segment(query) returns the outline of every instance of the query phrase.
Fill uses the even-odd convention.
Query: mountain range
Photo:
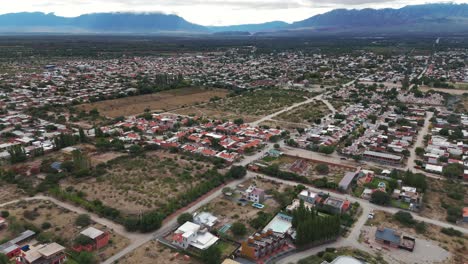
[[[37,12],[29,13],[25,12],[0,15],[0,32],[7,33],[29,33],[33,32],[54,33],[127,33],[131,34],[166,33],[216,34],[235,35],[238,31],[240,35],[253,34],[310,34],[323,32],[330,33],[356,33],[360,32],[377,33],[389,33],[393,32],[400,33],[420,32],[435,33],[468,33],[468,4],[426,4],[422,5],[412,5],[397,9],[364,9],[358,10],[338,9],[290,24],[282,21],[276,21],[259,24],[251,24],[228,26],[203,26],[191,23],[179,16],[156,13],[93,13],[70,18]]]

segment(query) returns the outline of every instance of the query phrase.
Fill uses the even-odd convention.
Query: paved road
[[[430,125],[430,119],[433,117],[434,113],[432,112],[426,112],[426,116],[424,125],[422,129],[419,132],[415,143],[410,151],[410,156],[407,161],[407,166],[406,164],[405,170],[408,169],[412,171],[416,165],[415,161],[417,157],[415,150],[418,146],[424,148],[424,136],[428,134]]]

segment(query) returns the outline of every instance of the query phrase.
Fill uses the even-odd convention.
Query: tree
[[[464,170],[463,165],[456,163],[451,163],[453,164],[449,164],[443,168],[442,174],[446,177],[451,178],[457,178],[463,175]]]
[[[129,153],[133,155],[138,155],[142,153],[143,151],[142,147],[138,145],[135,144],[129,147]]]
[[[87,137],[83,129],[84,128],[79,128],[79,134],[80,142],[83,143],[87,142]]]
[[[416,147],[415,151],[416,155],[420,156],[421,157],[423,156],[425,152],[424,148],[420,147]]]
[[[25,149],[20,145],[15,145],[11,147],[10,147],[8,151],[10,158],[11,163],[17,163],[25,161],[27,159],[27,155]]]
[[[335,151],[335,147],[334,146],[330,146],[322,145],[320,146],[318,151],[325,154],[331,154]]]
[[[235,119],[233,120],[234,124],[239,125],[243,124],[244,122],[245,121],[241,118],[237,118],[239,119]]]
[[[316,171],[321,174],[328,174],[329,172],[329,166],[327,164],[321,163],[319,164],[315,167],[315,169]]]
[[[408,212],[402,211],[398,211],[398,212],[394,214],[393,218],[398,221],[404,225],[409,226],[414,226],[416,223],[416,221],[414,220],[412,215]]]
[[[274,146],[275,149],[279,149],[280,147],[281,146],[277,143],[275,143]]]
[[[10,214],[9,215],[9,211],[1,211],[0,214],[0,216],[4,218],[8,218]]]
[[[380,205],[388,205],[390,202],[390,195],[385,192],[381,191],[376,191],[372,193],[370,202]]]
[[[246,234],[247,230],[245,225],[239,222],[236,222],[232,224],[231,228],[231,232],[236,236],[242,236]]]
[[[0,264],[9,264],[10,262],[7,256],[3,254],[0,253]]]
[[[246,168],[243,166],[232,166],[228,172],[227,172],[226,176],[235,179],[240,179],[246,176],[247,172]]]
[[[91,219],[89,215],[87,214],[81,214],[76,218],[75,223],[76,226],[85,227],[91,224]]]
[[[72,259],[81,264],[95,264],[99,263],[95,255],[89,252],[83,251],[84,252],[77,253],[73,255],[72,254]]]
[[[206,264],[220,264],[222,260],[222,254],[221,250],[218,245],[213,245],[207,249],[202,251],[201,256],[202,262]]]
[[[179,215],[177,219],[177,221],[179,225],[182,225],[188,221],[193,221],[193,217],[192,214],[188,213],[184,213],[180,215]]]

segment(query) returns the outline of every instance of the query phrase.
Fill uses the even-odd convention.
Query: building
[[[195,213],[193,217],[194,223],[200,225],[204,226],[210,229],[215,225],[218,223],[218,218],[210,213],[208,212],[202,212],[198,213]]]
[[[21,263],[28,264],[60,264],[65,262],[66,260],[65,247],[64,247],[57,243],[51,243],[46,245],[41,245],[34,247],[30,247],[28,251],[27,251],[20,257]]]
[[[265,192],[264,190],[253,185],[251,185],[244,191],[244,195],[246,199],[255,203],[261,203],[264,201],[265,197]]]
[[[420,197],[418,192],[417,192],[416,188],[412,187],[405,186],[400,189],[402,190],[395,189],[392,195],[393,198],[402,200],[403,201],[407,203],[419,204],[420,202]]]
[[[201,250],[205,250],[215,244],[219,239],[219,238],[213,235],[205,228],[200,225],[187,221],[174,232],[172,239],[172,243],[177,246],[182,247],[180,248],[186,249],[190,246],[194,247]]]
[[[106,246],[109,242],[110,237],[109,233],[105,232],[104,232],[93,227],[90,227],[79,233],[91,239],[93,242],[92,246],[94,250],[97,250]]]
[[[348,200],[343,200],[336,198],[332,197],[328,197],[324,202],[323,205],[324,209],[328,210],[331,213],[336,214],[340,214],[345,212],[349,209],[350,203]]]
[[[326,261],[325,261],[320,264],[363,264],[363,262],[357,259],[350,256],[339,256],[336,258],[331,262],[330,263]]]
[[[303,190],[298,196],[298,198],[302,200],[306,203],[308,203],[312,205],[314,205],[318,197],[318,194],[309,190]]]
[[[274,254],[278,251],[282,249],[287,244],[285,235],[275,233],[271,230],[260,233],[256,233],[248,238],[247,240],[241,243],[240,255],[252,260],[257,260]]]
[[[385,164],[394,165],[398,165],[402,162],[402,157],[397,155],[379,152],[371,151],[365,151],[363,154],[363,158],[367,160]]]
[[[278,213],[267,225],[263,230],[265,232],[269,230],[273,231],[274,233],[281,234],[287,234],[285,233],[291,234],[292,232],[292,217],[282,213]]]
[[[347,172],[343,178],[341,180],[338,185],[341,190],[346,191],[347,191],[355,178],[358,174],[359,173],[353,172]]]
[[[380,227],[376,229],[375,237],[375,241],[384,245],[389,246],[395,248],[399,248],[407,250],[412,252],[414,250],[415,244],[415,239],[411,237],[405,236],[402,235],[402,233],[393,229],[384,227]]]
[[[463,210],[463,220],[464,222],[468,223],[468,207],[464,207]]]
[[[17,256],[22,253],[21,252],[21,247],[17,244],[20,244],[25,241],[32,238],[36,233],[34,231],[28,230],[22,233],[17,237],[1,245],[0,246],[0,254],[5,254],[8,258],[12,258]]]

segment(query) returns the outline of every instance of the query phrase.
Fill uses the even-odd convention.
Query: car
[[[343,157],[339,158],[342,160],[347,160],[347,158]]]
[[[373,219],[375,215],[372,211],[371,213],[368,214],[368,219]]]

